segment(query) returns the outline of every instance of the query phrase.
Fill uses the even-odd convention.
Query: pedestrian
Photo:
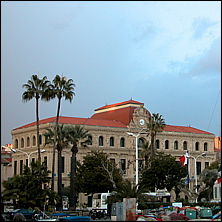
[[[19,213],[15,214],[12,220],[13,221],[26,221],[26,219],[23,214]]]

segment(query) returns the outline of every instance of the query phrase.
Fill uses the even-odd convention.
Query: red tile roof
[[[114,120],[119,121],[126,125],[130,125],[129,124],[132,119],[132,115],[136,107],[125,107],[127,108],[123,108],[115,110],[105,112],[97,113],[95,113],[92,117],[91,115],[91,119],[95,119]]]
[[[202,130],[201,130],[191,127],[181,126],[165,125],[164,130],[164,131],[177,132],[193,133],[208,134],[213,134]]]

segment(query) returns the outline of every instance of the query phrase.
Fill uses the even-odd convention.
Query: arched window
[[[156,149],[159,149],[160,148],[160,144],[159,140],[156,140]]]
[[[33,144],[32,142],[33,146],[36,146],[36,138],[37,137],[33,136]]]
[[[122,137],[120,140],[120,147],[125,147],[125,139]]]
[[[114,137],[110,137],[110,146],[114,146]]]
[[[21,142],[21,148],[24,148],[24,139],[22,137]]]
[[[41,146],[42,142],[42,135],[39,135],[39,143]]]
[[[178,150],[178,141],[175,141],[174,144],[174,150]]]
[[[27,147],[31,146],[30,145],[30,139],[31,138],[27,137]]]
[[[169,141],[167,139],[165,142],[165,149],[169,149]]]
[[[183,143],[183,150],[187,150],[187,142],[185,140]]]
[[[15,148],[18,148],[18,139],[15,139]]]
[[[90,134],[88,137],[88,145],[92,145],[92,136]]]
[[[204,151],[207,151],[208,150],[208,146],[206,145],[208,145],[205,141],[204,146]]]
[[[196,142],[195,145],[195,150],[198,151],[199,151],[199,142]]]
[[[138,147],[141,148],[142,148],[142,146],[143,142],[144,142],[142,138],[139,138],[138,141]]]
[[[99,146],[103,146],[103,136],[100,136],[99,139]]]

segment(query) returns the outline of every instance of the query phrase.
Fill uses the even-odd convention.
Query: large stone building
[[[144,103],[131,100],[110,105],[106,105],[95,110],[95,113],[89,118],[63,117],[62,115],[59,119],[59,123],[64,124],[72,124],[84,126],[92,136],[92,143],[86,148],[80,148],[76,158],[81,161],[83,157],[92,150],[102,150],[109,155],[109,158],[116,162],[124,172],[124,177],[135,182],[135,151],[136,141],[134,136],[128,136],[127,131],[136,134],[146,129],[146,123],[152,114],[144,107]],[[193,189],[193,184],[196,180],[195,173],[199,175],[201,171],[215,160],[214,145],[214,134],[188,126],[179,126],[165,125],[163,132],[157,134],[156,141],[156,149],[165,153],[176,157],[179,162],[179,157],[183,156],[188,150],[190,155],[194,157],[190,159],[190,172],[191,184],[190,188]],[[23,164],[27,164],[28,161],[27,156],[33,162],[37,157],[37,147],[36,122],[34,122],[17,128],[11,131],[13,143],[13,147],[18,150],[28,153],[35,152],[30,155],[26,155],[19,151],[13,154],[13,160],[12,164],[13,174],[21,174]],[[42,154],[42,160],[46,160],[48,168],[52,170],[52,155],[53,147],[48,145],[44,147],[45,139],[42,133],[46,132],[46,128],[52,127],[55,123],[56,117],[49,118],[40,120],[40,135],[41,149],[47,150]],[[62,153],[63,159],[63,186],[69,186],[69,180],[71,161],[71,153],[70,148],[65,148]],[[141,143],[144,139],[150,139],[145,137],[147,135],[141,134],[138,138],[138,147]],[[57,172],[55,178],[55,188],[57,188]],[[206,153],[205,158],[200,154]],[[128,166],[128,162],[134,163]],[[197,171],[195,171],[195,161]],[[176,198],[172,196],[172,201]]]

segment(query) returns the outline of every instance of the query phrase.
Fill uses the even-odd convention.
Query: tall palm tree
[[[47,90],[49,83],[50,85],[50,81],[48,81],[46,76],[45,76],[41,79],[37,76],[39,75],[32,75],[30,80],[27,80],[29,81],[21,86],[27,90],[22,94],[22,98],[23,102],[27,102],[34,98],[35,98],[36,102],[36,117],[37,135],[37,140],[38,156],[38,160],[41,161],[40,149],[39,132],[39,99],[46,100],[47,97],[46,88]]]
[[[71,104],[74,94],[75,96],[74,90],[75,84],[74,84],[72,79],[66,80],[66,77],[61,77],[58,75],[57,74],[53,80],[52,86],[52,90],[50,90],[50,98],[54,98],[57,97],[58,101],[57,109],[56,122],[56,131],[54,139],[56,140],[58,127],[59,123],[59,118],[61,105],[61,101],[64,96],[65,100],[69,100]],[[52,181],[51,188],[53,192],[54,190],[54,181],[55,163],[55,155],[56,143],[55,146],[53,150],[52,170]]]
[[[151,153],[151,146],[149,142],[150,141],[144,141],[142,144],[142,150],[141,154],[144,158],[145,162],[145,167],[149,166],[148,165],[148,160]]]
[[[45,135],[47,139],[45,144],[51,144],[55,145],[58,152],[58,194],[61,198],[62,188],[62,149],[69,146],[67,138],[67,131],[66,126],[65,128],[63,124],[61,125],[59,125],[58,128],[54,128],[53,130],[49,128],[47,128],[47,132],[43,134]],[[58,205],[59,209],[61,206],[62,205]]]
[[[158,132],[162,132],[164,128],[165,124],[165,121],[159,113],[153,113],[151,117],[149,118],[149,122],[147,124],[147,132],[149,136],[150,134],[151,138],[151,155],[154,156],[155,154],[155,143],[156,135]]]
[[[85,128],[79,125],[74,125],[76,126],[71,126],[67,127],[67,139],[72,145],[71,150],[72,154],[71,161],[71,167],[70,186],[70,209],[75,210],[76,206],[76,199],[75,197],[77,196],[75,186],[76,165],[76,156],[78,152],[79,146],[85,147],[88,145],[86,145],[89,141],[89,139],[88,139],[90,135],[88,131],[83,129]]]

